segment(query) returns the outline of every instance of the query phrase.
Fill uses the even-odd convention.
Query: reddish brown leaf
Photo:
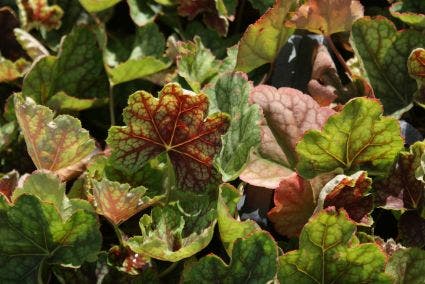
[[[403,214],[400,218],[399,223],[399,234],[402,239],[402,243],[407,246],[425,247],[425,219],[420,216],[417,211],[408,211]]]
[[[63,10],[57,5],[49,6],[47,0],[19,0],[18,4],[20,11],[20,15],[23,26],[28,30],[37,27],[42,27],[48,30],[54,29],[58,29],[61,24],[61,19],[63,14]]]
[[[19,176],[18,172],[14,170],[0,177],[0,195],[4,195],[8,201],[11,201],[11,197],[14,190],[17,187],[18,183]]]
[[[288,25],[300,29],[306,29],[312,32],[322,34],[328,36],[337,32],[350,31],[353,22],[357,19],[363,17],[363,7],[358,0],[309,0],[306,4],[302,5],[295,14],[293,18],[288,23]]]
[[[196,190],[201,190],[211,179],[213,175],[212,163],[215,154],[221,149],[221,137],[227,130],[229,123],[229,115],[222,113],[217,113],[209,117],[205,118],[208,108],[208,98],[205,94],[193,95],[186,95],[178,84],[168,84],[161,90],[158,100],[147,92],[139,91],[130,96],[127,108],[123,111],[124,120],[127,126],[121,127],[111,127],[107,141],[112,149],[112,160],[122,169],[131,172],[135,172],[140,169],[143,164],[163,152],[167,152],[174,167],[179,185]]]

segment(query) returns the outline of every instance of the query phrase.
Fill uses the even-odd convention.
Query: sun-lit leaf
[[[350,176],[339,175],[328,182],[323,188],[320,193],[316,210],[317,211],[333,206],[337,209],[344,208],[351,220],[363,225],[369,225],[373,222],[370,214],[373,209],[374,203],[373,197],[370,193],[372,180],[367,176],[367,172],[360,171]]]
[[[95,148],[94,142],[90,137],[88,131],[82,128],[79,120],[69,115],[61,115],[54,118],[53,112],[49,108],[36,104],[30,97],[24,98],[20,95],[15,95],[15,111],[22,132],[24,136],[28,151],[37,169],[44,169],[52,171],[59,171],[75,164],[87,157]]]
[[[286,43],[288,39],[293,33],[294,29],[286,27],[284,24],[287,19],[288,12],[289,12],[294,8],[295,2],[294,0],[283,1],[281,0],[277,0],[273,7],[266,12],[262,17],[248,27],[241,39],[239,45],[236,70],[248,72],[264,64],[273,62],[276,58],[282,46]]]
[[[60,91],[64,92],[68,95],[80,99],[91,99],[108,97],[109,91],[109,82],[103,65],[102,56],[97,43],[95,34],[91,32],[88,28],[78,27],[73,30],[64,40],[61,46],[58,56],[47,56],[40,59],[33,66],[25,78],[23,83],[22,92],[24,96],[33,98],[37,103],[49,105],[49,100]]]
[[[260,128],[258,124],[260,117],[259,109],[257,105],[250,105],[248,102],[248,97],[252,87],[245,74],[237,72],[235,73],[226,73],[220,76],[215,85],[204,91],[208,94],[210,101],[214,101],[218,110],[230,114],[231,118],[229,130],[222,138],[222,146],[221,150],[215,159],[214,163],[222,175],[224,181],[228,181],[236,179],[247,163],[251,150],[260,143]]]
[[[351,31],[352,23],[363,16],[363,7],[359,0],[308,0],[306,3],[299,7],[297,11],[288,24],[299,29],[305,29],[310,31],[328,36],[335,33],[347,31]]]
[[[252,220],[243,221],[238,220],[237,204],[241,197],[241,192],[229,184],[220,184],[220,189],[217,207],[218,217],[218,224],[221,240],[228,254],[231,255],[234,243],[238,239],[247,237],[253,233],[261,230],[258,224]]]
[[[273,224],[276,231],[280,234],[289,237],[297,237],[301,231],[301,230],[313,213],[315,205],[314,194],[310,183],[299,176],[295,172],[289,176],[281,179],[279,186],[275,189],[274,196],[274,203],[275,207],[268,212],[268,217]]]
[[[218,280],[224,283],[266,283],[274,279],[276,272],[277,245],[271,236],[265,232],[257,232],[246,238],[241,238],[236,241],[233,248],[231,260],[228,265],[221,259],[215,255],[209,255],[202,258],[197,262],[188,266],[183,272],[183,283],[217,283]]]
[[[421,1],[411,0],[405,0],[403,1],[399,1],[392,4],[389,10],[392,16],[397,18],[409,25],[416,28],[423,29],[425,28],[425,2]]]
[[[378,180],[372,185],[376,192],[376,196],[375,200],[378,205],[384,208],[393,210],[416,209],[422,205],[425,201],[425,184],[416,178],[416,171],[421,165],[421,158],[425,151],[425,142],[417,142],[410,147],[410,151],[404,151],[400,152],[397,163],[388,177],[384,180]]]
[[[321,173],[330,172],[339,168],[343,169],[347,173],[355,172],[360,169],[367,170],[370,175],[386,176],[391,167],[395,161],[397,155],[403,148],[403,140],[400,134],[400,128],[399,124],[395,119],[382,116],[383,111],[382,107],[376,100],[364,98],[357,98],[348,102],[340,113],[334,115],[329,118],[321,131],[313,130],[306,133],[301,141],[297,144],[296,149],[299,159],[297,169],[300,175],[306,178],[311,178]]]
[[[15,189],[17,186],[19,177],[19,173],[14,170],[10,172],[3,175],[0,175],[0,196],[5,196],[7,201],[11,201],[12,194]]]
[[[407,211],[401,215],[398,225],[399,229],[399,232],[402,244],[409,246],[419,247],[421,248],[425,247],[425,218],[422,216],[420,216],[418,211]]]
[[[150,0],[129,0],[127,1],[130,11],[130,15],[133,21],[139,26],[143,26],[154,21],[155,19],[161,11],[162,10],[160,5],[156,4],[154,1]]]
[[[392,22],[385,18],[379,17],[374,19],[367,17],[358,20],[354,23],[351,36],[351,40],[356,54],[359,58],[370,82],[374,90],[376,97],[380,99],[384,107],[384,113],[390,114],[411,104],[417,88],[414,80],[408,76],[408,71],[406,62],[412,50],[418,47],[425,47],[425,38],[421,36],[420,32],[410,29],[398,31]]]
[[[49,55],[49,51],[34,37],[28,32],[22,29],[16,28],[14,30],[15,37],[16,35],[16,40],[19,42],[22,47],[33,60],[35,60],[41,57]]]
[[[77,267],[86,261],[91,261],[96,258],[101,246],[101,238],[98,222],[94,212],[90,211],[91,206],[85,201],[70,201],[65,196],[65,189],[54,176],[42,174],[30,176],[24,185],[24,189],[18,189],[14,193],[14,205],[8,205],[4,199],[0,197],[0,237],[2,245],[0,249],[0,281],[7,283],[19,281],[26,283],[34,283],[38,273],[40,281],[46,276],[44,269],[50,266],[62,265],[70,267]],[[20,190],[20,195],[16,192]]]
[[[112,7],[121,1],[122,0],[79,0],[79,1],[84,8],[89,12],[99,12],[101,11],[109,8]]]
[[[282,283],[392,283],[390,277],[384,273],[386,261],[386,256],[375,243],[369,243],[359,244],[355,235],[356,227],[354,223],[349,220],[344,211],[339,212],[327,210],[329,211],[322,211],[310,219],[308,223],[303,229],[300,238],[299,250],[288,252],[279,258],[278,275],[278,279]]]
[[[151,199],[145,195],[147,189],[143,186],[132,188],[127,184],[122,184],[104,179],[101,181],[92,180],[93,186],[93,191],[94,203],[98,214],[103,215],[111,222],[116,225],[120,224],[144,209],[149,207],[159,200],[161,197]]]
[[[155,157],[163,152],[167,152],[175,169],[179,185],[196,190],[202,190],[202,187],[208,183],[213,174],[212,164],[214,155],[221,149],[221,135],[225,133],[229,124],[229,116],[220,112],[205,118],[208,107],[208,97],[202,94],[197,95],[185,94],[182,88],[175,83],[166,85],[160,92],[159,99],[144,91],[137,92],[130,96],[128,104],[123,113],[124,119],[127,126],[121,127],[114,126],[110,129],[107,141],[112,150],[112,158],[117,166],[128,172],[136,172],[150,159]]]
[[[47,30],[56,29],[60,27],[61,23],[61,19],[64,13],[60,6],[56,5],[52,5],[50,6],[47,0],[18,0],[17,4],[19,8],[21,24],[27,30],[34,28],[43,28]]]
[[[170,203],[164,207],[154,207],[150,215],[144,215],[140,220],[140,225],[142,232],[142,236],[135,236],[130,238],[127,243],[133,251],[147,255],[153,258],[171,262],[175,262],[193,255],[206,247],[211,240],[213,236],[217,213],[216,208],[216,200],[213,201],[210,196],[202,195],[189,195],[185,192],[185,200]]]
[[[425,262],[425,251],[417,248],[409,248],[407,249],[403,249],[398,251],[390,257],[389,261],[386,267],[386,273],[392,276],[395,280],[394,284],[418,284],[423,282],[423,276],[425,273],[425,266],[423,265]]]
[[[22,58],[18,59],[17,61],[13,62],[0,56],[0,83],[6,82],[11,82],[23,76],[25,72],[29,67],[30,63],[24,59]]]

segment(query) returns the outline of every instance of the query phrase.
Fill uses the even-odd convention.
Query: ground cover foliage
[[[0,0],[0,283],[425,283],[425,275],[425,79],[425,6],[421,1],[279,0]]]

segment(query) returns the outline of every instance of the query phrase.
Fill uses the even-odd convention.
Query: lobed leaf
[[[370,175],[386,176],[394,162],[397,155],[403,147],[403,140],[400,134],[400,128],[398,123],[395,119],[391,118],[382,117],[382,106],[377,102],[371,99],[363,98],[357,98],[348,102],[340,113],[330,117],[321,131],[313,130],[307,132],[301,141],[297,144],[296,149],[299,159],[297,169],[300,175],[307,179],[312,178],[321,173],[329,172],[341,168],[346,172],[353,172],[359,169],[367,170]]]
[[[243,35],[239,43],[236,70],[248,72],[264,64],[273,62],[276,58],[282,46],[286,43],[288,39],[293,33],[294,29],[286,27],[284,24],[287,19],[288,13],[294,8],[295,4],[294,0],[285,1],[277,0],[273,7],[270,9],[253,24],[249,26]]]
[[[34,28],[43,28],[47,30],[56,29],[60,27],[61,23],[61,19],[64,13],[60,6],[56,5],[52,5],[50,6],[47,0],[18,0],[17,4],[19,8],[20,16],[20,20],[23,27],[27,30]]]
[[[356,228],[355,224],[349,221],[344,211],[339,212],[329,211],[322,211],[310,219],[309,223],[303,228],[300,238],[300,245],[298,250],[289,252],[279,258],[278,274],[278,278],[281,283],[331,283],[335,282],[346,283],[391,283],[391,278],[384,273],[386,261],[386,256],[375,243],[371,243],[359,244],[355,234]]]

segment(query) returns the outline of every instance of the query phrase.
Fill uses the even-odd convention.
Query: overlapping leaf
[[[376,244],[372,243],[358,244],[359,243],[355,235],[356,228],[355,224],[348,220],[345,211],[338,212],[329,211],[322,211],[310,219],[309,223],[304,227],[300,237],[300,246],[299,250],[289,252],[279,258],[278,278],[281,283],[330,283],[334,282],[347,283],[391,283],[391,278],[384,273],[386,261],[386,256]]]
[[[354,21],[362,17],[363,17],[363,7],[359,0],[308,0],[308,2],[299,7],[292,19],[288,23],[289,25],[300,29],[306,29],[312,32],[322,34],[328,36],[332,34],[351,30],[351,27]]]
[[[38,103],[46,105],[51,105],[50,100],[54,100],[58,93],[64,92],[75,100],[83,99],[88,100],[95,104],[96,98],[104,98],[108,96],[109,92],[109,82],[104,68],[101,54],[97,43],[95,34],[91,32],[88,28],[78,27],[73,30],[65,39],[62,44],[58,56],[49,56],[41,58],[32,68],[24,80],[22,91],[24,96],[33,98]],[[75,110],[72,106],[66,109]],[[63,108],[60,103],[59,111]],[[66,103],[63,99],[59,102]],[[81,110],[77,106],[76,110]]]
[[[425,218],[421,217],[419,212],[415,210],[416,211],[408,211],[402,214],[399,220],[398,226],[399,228],[399,234],[402,240],[402,244],[409,246],[419,247],[421,248],[425,247]]]
[[[351,220],[364,225],[370,225],[373,221],[370,214],[373,209],[374,202],[373,197],[370,193],[372,180],[367,176],[367,172],[360,171],[350,176],[339,175],[334,178],[325,185],[320,193],[316,210],[321,210],[325,208],[333,206],[337,209],[344,208]]]
[[[231,261],[228,265],[218,257],[214,255],[210,255],[203,258],[198,262],[187,267],[183,272],[183,283],[217,283],[217,280],[224,283],[265,283],[274,279],[276,271],[277,245],[269,234],[265,232],[257,232],[246,238],[241,238],[236,241],[233,248]]]
[[[6,201],[11,201],[12,194],[15,189],[17,186],[19,177],[19,173],[14,170],[4,175],[0,175],[0,196],[4,196],[6,199]]]
[[[58,172],[76,164],[80,162],[88,156],[94,151],[95,147],[94,141],[90,138],[88,131],[82,128],[79,120],[71,116],[65,115],[61,115],[55,118],[52,111],[48,108],[37,104],[29,97],[25,98],[19,95],[15,95],[15,110],[18,121],[27,145],[28,152],[37,168]]]
[[[225,73],[219,77],[214,87],[206,90],[210,100],[214,102],[219,110],[230,114],[231,120],[229,130],[222,138],[222,147],[214,162],[222,176],[224,181],[228,181],[236,179],[247,163],[251,150],[260,143],[260,128],[258,124],[260,117],[259,109],[257,105],[250,105],[248,102],[248,97],[252,87],[245,74],[241,73]]]
[[[423,276],[425,272],[425,266],[423,265],[425,262],[425,252],[417,248],[409,248],[397,251],[394,255],[392,255],[386,267],[386,273],[391,275],[395,280],[394,284],[406,284],[411,283],[418,284],[423,282]]]
[[[151,199],[145,195],[147,189],[143,186],[132,188],[127,184],[122,184],[104,179],[101,181],[92,180],[93,186],[93,191],[94,203],[97,210],[98,214],[103,215],[111,222],[116,225],[120,224],[139,212],[157,202],[162,197],[158,196],[157,198]]]
[[[413,79],[409,77],[406,62],[412,50],[418,47],[425,47],[425,38],[421,36],[420,32],[410,29],[409,30],[397,31],[393,23],[383,17],[374,19],[365,17],[355,22],[352,29],[352,41],[356,54],[360,58],[369,80],[374,90],[376,97],[380,99],[384,106],[385,113],[389,114],[404,108],[412,103],[413,96],[417,89],[416,85]]]
[[[158,259],[166,261],[175,262],[193,255],[205,248],[212,239],[216,222],[216,200],[212,201],[211,197],[204,195],[189,195],[185,192],[185,200],[170,203],[164,208],[156,207],[152,209],[151,216],[145,214],[140,221],[140,225],[142,232],[142,236],[135,236],[129,239],[127,243],[134,252],[140,253]]]
[[[35,283],[36,279],[43,281],[45,269],[50,266],[60,265],[77,267],[86,261],[92,260],[96,257],[101,245],[101,237],[95,213],[83,209],[89,209],[90,205],[84,201],[70,202],[65,196],[65,189],[53,176],[43,175],[36,175],[29,178],[20,193],[15,193],[14,205],[8,205],[4,198],[0,196],[0,236],[2,245],[0,249],[0,281],[8,283],[22,281],[26,283]]]
[[[285,1],[277,0],[274,6],[270,9],[259,19],[253,24],[248,27],[241,39],[239,45],[236,70],[248,72],[264,64],[273,62],[277,56],[281,48],[287,41],[294,31],[294,29],[285,27],[284,23],[287,19],[288,12],[289,12],[294,8],[295,2],[294,0]]]
[[[390,8],[391,15],[399,19],[405,23],[413,27],[421,29],[425,29],[425,4],[423,1],[407,0],[402,1],[394,2]]]
[[[400,135],[400,128],[398,123],[395,119],[391,118],[382,117],[382,106],[374,100],[365,98],[356,98],[347,103],[341,113],[331,116],[323,127],[322,131],[313,130],[306,133],[301,141],[297,144],[296,148],[299,158],[297,169],[300,175],[306,178],[311,178],[321,173],[329,172],[341,168],[348,173],[357,171],[358,169],[367,170],[370,175],[386,176],[388,172],[393,164],[397,155],[403,147],[403,140]]]
[[[89,12],[99,12],[103,10],[107,9],[114,6],[115,5],[122,0],[79,0],[82,6]]]
[[[179,185],[196,190],[200,190],[209,182],[213,175],[212,163],[214,155],[219,151],[221,135],[227,130],[229,119],[225,113],[217,113],[205,119],[208,107],[208,99],[204,94],[194,95],[187,95],[178,84],[167,84],[159,94],[159,99],[154,98],[151,94],[143,91],[137,92],[130,96],[128,106],[124,111],[124,120],[127,126],[121,127],[112,127],[109,132],[108,143],[112,149],[112,159],[118,167],[129,172],[136,172],[150,159],[155,157],[163,152],[167,152],[175,169]]]
[[[404,151],[399,154],[398,161],[391,173],[385,180],[379,180],[375,182],[373,186],[376,191],[376,200],[377,204],[387,209],[397,210],[410,209],[416,209],[424,203],[425,184],[416,178],[416,171],[421,165],[421,158],[425,150],[425,142],[417,142],[411,146],[409,152]]]

